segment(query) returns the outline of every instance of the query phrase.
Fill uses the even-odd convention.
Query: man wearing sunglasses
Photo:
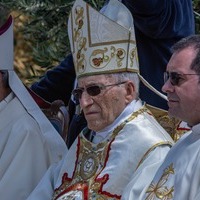
[[[122,4],[126,5],[133,15],[137,46],[138,48],[138,57],[140,65],[140,73],[148,82],[158,90],[161,90],[163,82],[163,72],[165,71],[165,67],[171,55],[170,47],[178,40],[189,35],[194,34],[194,19],[192,5],[192,0],[133,0],[122,0]],[[86,125],[83,113],[79,114],[78,109],[76,113],[74,102],[70,100],[72,90],[74,85],[75,73],[73,63],[72,55],[70,54],[56,67],[52,70],[49,70],[40,81],[32,85],[31,89],[46,100],[51,102],[57,99],[62,99],[66,104],[70,108],[69,112],[71,117],[71,122],[67,142],[68,147],[70,147],[79,133]],[[161,98],[142,84],[140,84],[140,97],[149,104],[163,109],[167,109],[167,102]]]
[[[68,24],[68,32],[77,76],[78,86],[72,93],[75,99],[79,101],[87,122],[87,126],[79,135],[69,150],[65,158],[56,166],[52,166],[36,189],[32,194],[29,199],[40,199],[44,200],[55,199],[120,199],[124,189],[133,178],[138,184],[137,186],[138,190],[143,190],[150,182],[155,172],[173,143],[173,141],[167,133],[158,123],[144,104],[139,98],[139,74],[137,54],[132,16],[128,9],[121,3],[116,0],[110,0],[102,15],[82,0],[76,0],[72,9]]]
[[[183,136],[171,149],[167,155],[163,163],[158,170],[152,182],[146,191],[146,196],[140,199],[148,200],[152,199],[157,200],[162,199],[185,200],[200,200],[200,124],[200,35],[194,35],[181,40],[173,46],[173,54],[167,66],[164,77],[165,83],[162,89],[168,95],[169,116],[176,117],[188,123],[191,128],[191,132]],[[127,196],[123,199],[132,199],[132,197],[128,198]]]

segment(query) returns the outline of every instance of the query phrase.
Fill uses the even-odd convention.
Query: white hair
[[[140,81],[137,73],[129,72],[123,72],[119,73],[107,74],[108,77],[113,77],[117,80],[115,81],[121,82],[128,81],[132,81],[135,87],[135,89],[138,97],[139,95],[139,87]]]

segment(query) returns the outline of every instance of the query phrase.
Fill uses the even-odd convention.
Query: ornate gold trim
[[[170,187],[172,188],[169,188],[165,185],[168,180],[169,176],[175,173],[174,170],[173,163],[171,163],[164,171],[160,179],[157,184],[155,184],[152,182],[146,192],[148,194],[145,200],[151,200],[156,198],[159,199],[163,199],[172,200],[173,198],[173,196],[174,186]]]
[[[137,167],[136,166],[136,170],[146,158],[151,151],[152,151],[157,147],[163,145],[168,145],[172,147],[173,145],[173,143],[169,142],[160,142],[156,144],[149,148],[148,150],[144,155],[140,161]]]

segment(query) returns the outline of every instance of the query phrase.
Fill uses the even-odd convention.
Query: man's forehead
[[[192,48],[186,48],[179,51],[175,52],[174,52],[168,63],[167,68],[181,68],[190,69],[190,67],[192,63],[196,56],[197,52]]]
[[[109,81],[114,80],[114,76],[110,74],[100,74],[102,75],[97,75],[87,76],[79,77],[78,80],[78,84],[89,83],[87,84],[94,83],[104,83]]]

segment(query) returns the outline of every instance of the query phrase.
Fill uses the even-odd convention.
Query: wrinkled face
[[[173,54],[167,66],[166,71],[170,73],[173,72],[180,74],[177,78],[177,75],[174,79],[178,84],[173,85],[172,80],[170,81],[174,77],[169,78],[162,88],[163,92],[166,92],[168,97],[169,114],[172,116],[177,117],[186,122],[192,126],[200,122],[200,79],[200,75],[195,75],[197,74],[194,70],[190,69],[191,64],[196,55],[195,50],[190,47],[183,50],[179,52]],[[185,75],[189,73],[191,75]]]
[[[84,90],[90,86],[97,85],[103,86],[118,83],[113,77],[109,77],[104,75],[96,75],[94,76],[90,76],[79,78],[78,83],[78,87],[84,89],[80,99],[79,98],[81,109],[82,107],[86,120],[87,120],[88,128],[95,131],[99,131],[103,129],[109,125],[114,122],[114,121],[120,114],[123,111],[127,104],[131,102],[133,98],[133,88],[132,83],[127,82],[119,85],[108,86],[101,90],[101,93],[95,96],[91,96]]]

